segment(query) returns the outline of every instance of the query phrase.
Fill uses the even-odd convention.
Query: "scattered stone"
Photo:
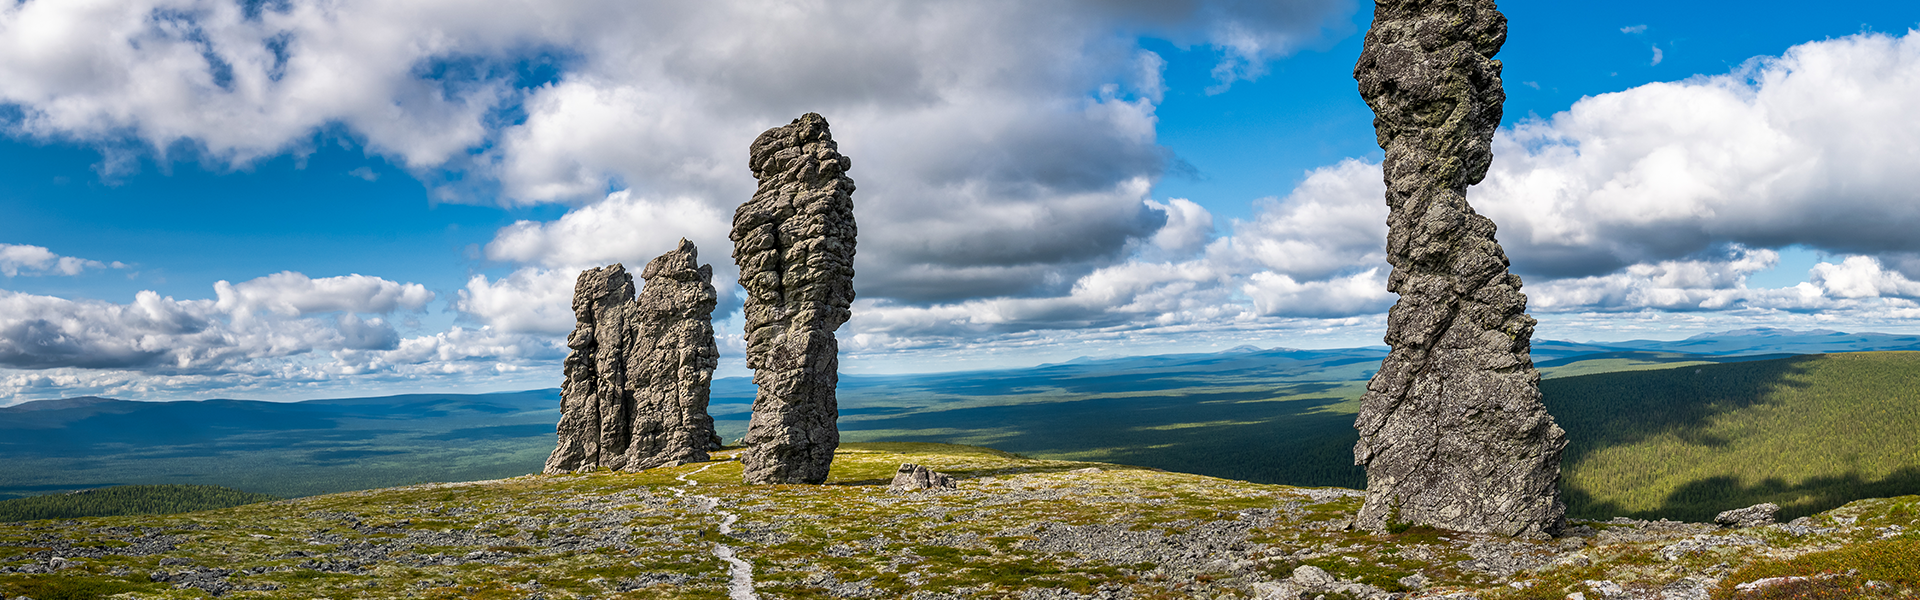
[[[840,439],[837,427],[837,341],[833,332],[849,319],[856,235],[849,159],[838,152],[825,118],[810,112],[789,124],[763,132],[750,147],[750,167],[759,184],[753,199],[737,208],[731,234],[740,282],[747,292],[744,310],[748,365],[758,388],[741,458],[746,483],[823,483]]]
[[[889,491],[912,491],[932,489],[957,489],[957,484],[951,476],[934,471],[925,466],[909,463],[903,463],[898,469],[889,487]]]
[[[567,343],[572,350],[563,365],[562,416],[557,428],[558,442],[543,471],[552,474],[607,469],[632,471],[709,460],[708,452],[722,446],[707,410],[712,374],[719,361],[711,323],[711,314],[717,300],[709,265],[699,265],[695,246],[683,238],[676,249],[650,261],[642,275],[645,285],[636,302],[632,277],[621,264],[585,270],[578,276],[572,304],[577,324]]]
[[[1747,528],[1775,524],[1775,515],[1781,509],[1777,504],[1769,503],[1762,503],[1747,508],[1724,511],[1716,515],[1714,522],[1723,526],[1737,528]]]
[[[1389,205],[1387,259],[1394,268],[1387,287],[1401,296],[1389,314],[1385,341],[1393,348],[1363,395],[1354,458],[1368,473],[1368,493],[1355,524],[1377,532],[1396,522],[1468,532],[1533,537],[1555,534],[1564,526],[1564,507],[1557,492],[1565,437],[1540,400],[1539,378],[1529,354],[1535,320],[1525,314],[1526,298],[1495,235],[1496,225],[1467,204],[1466,188],[1482,180],[1492,160],[1491,139],[1502,115],[1501,63],[1491,60],[1506,40],[1506,20],[1491,0],[1444,2],[1377,0],[1373,24],[1354,73],[1362,96],[1374,111]]]

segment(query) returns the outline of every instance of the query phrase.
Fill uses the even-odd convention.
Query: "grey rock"
[[[1309,565],[1303,565],[1294,569],[1291,579],[1295,585],[1308,590],[1313,590],[1334,585],[1337,581],[1335,577],[1321,568]]]
[[[711,284],[712,266],[699,264],[696,246],[682,238],[677,248],[650,261],[641,274],[644,284],[630,314],[631,334],[626,371],[627,385],[631,391],[633,411],[630,423],[626,470],[634,470],[709,460],[708,452],[723,446],[708,410],[712,377],[720,359],[710,318],[719,296]]]
[[[1299,587],[1290,581],[1283,581],[1279,582],[1262,582],[1253,584],[1249,590],[1254,600],[1296,600],[1301,597],[1302,591]]]
[[[1416,590],[1424,588],[1429,584],[1429,580],[1421,574],[1416,573],[1399,579],[1396,582],[1407,588]]]
[[[1461,531],[1530,537],[1553,534],[1564,526],[1564,509],[1557,487],[1565,436],[1541,403],[1537,373],[1529,356],[1534,320],[1526,314],[1520,278],[1508,272],[1509,261],[1495,239],[1496,225],[1467,204],[1466,187],[1483,179],[1492,160],[1491,138],[1502,117],[1501,63],[1492,59],[1506,39],[1506,21],[1490,0],[1425,1],[1379,0],[1355,73],[1361,94],[1374,111],[1389,205],[1387,259],[1393,267],[1388,286],[1401,297],[1389,313],[1385,342],[1393,348],[1362,398],[1355,459],[1368,473],[1367,497],[1355,520],[1358,527],[1382,531],[1393,521]]]
[[[746,483],[824,483],[838,442],[836,386],[838,345],[833,331],[849,320],[856,236],[849,159],[838,152],[825,118],[810,112],[789,124],[763,132],[750,147],[750,166],[759,186],[754,196],[736,210],[731,234],[740,282],[747,292],[744,314],[748,364],[758,388],[741,458]]]
[[[710,318],[718,297],[711,283],[711,266],[698,264],[696,246],[683,238],[676,249],[651,260],[642,274],[644,286],[636,302],[634,280],[621,264],[585,270],[578,277],[572,302],[577,326],[567,340],[571,352],[563,364],[562,416],[557,428],[558,442],[543,471],[552,474],[604,468],[629,471],[708,460],[708,452],[722,446],[707,410],[712,376],[719,359]]]
[[[1743,528],[1763,526],[1774,524],[1776,513],[1781,509],[1777,504],[1769,503],[1764,503],[1744,508],[1724,511],[1716,515],[1715,522],[1723,526]]]
[[[1592,597],[1605,600],[1618,600],[1631,598],[1631,594],[1621,585],[1615,582],[1607,580],[1586,580],[1582,583],[1593,593]]]
[[[932,489],[952,489],[957,488],[955,481],[951,476],[934,471],[927,467],[906,462],[899,467],[889,487],[889,491],[912,491]]]

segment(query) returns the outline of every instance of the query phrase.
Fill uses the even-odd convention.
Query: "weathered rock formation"
[[[737,209],[731,234],[740,282],[747,292],[744,311],[748,363],[758,389],[741,458],[747,483],[821,483],[826,479],[839,438],[837,427],[837,341],[833,332],[850,318],[856,231],[851,195],[856,186],[847,175],[851,161],[838,152],[824,117],[810,112],[787,125],[763,132],[750,147],[750,167],[759,184],[754,197]]]
[[[1401,296],[1389,314],[1385,341],[1393,348],[1363,396],[1355,458],[1368,472],[1368,494],[1355,525],[1378,530],[1393,522],[1503,535],[1549,535],[1564,527],[1564,508],[1557,491],[1564,434],[1543,407],[1529,348],[1535,321],[1526,314],[1520,278],[1508,272],[1509,261],[1495,239],[1495,224],[1467,204],[1466,187],[1483,179],[1492,159],[1490,143],[1502,115],[1501,64],[1491,58],[1506,40],[1506,20],[1491,0],[1376,0],[1375,18],[1354,73],[1362,96],[1373,109],[1390,210],[1387,257],[1393,267],[1388,288]]]
[[[889,491],[901,492],[934,489],[957,489],[957,484],[951,476],[934,471],[926,466],[909,463],[903,463],[898,469],[889,487]]]
[[[645,285],[636,302],[632,278],[620,264],[583,271],[577,281],[573,301],[577,327],[567,340],[572,352],[565,361],[559,441],[543,469],[550,474],[602,468],[631,471],[708,460],[708,452],[722,446],[707,411],[712,375],[719,359],[710,318],[718,297],[711,283],[711,265],[699,265],[695,246],[683,238],[678,248],[650,261],[641,275]]]

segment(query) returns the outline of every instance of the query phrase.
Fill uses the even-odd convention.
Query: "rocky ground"
[[[1866,500],[1792,523],[1743,528],[1661,521],[1583,522],[1558,539],[1518,540],[1417,528],[1382,535],[1348,529],[1360,501],[1357,491],[1264,485],[1113,465],[1024,459],[978,448],[921,444],[856,444],[841,448],[828,485],[744,486],[739,462],[704,463],[625,474],[531,476],[495,481],[422,485],[316,497],[182,515],[0,524],[0,598],[644,598],[912,598],[917,599],[1290,598],[1631,598],[1918,597],[1920,497]],[[901,462],[925,465],[959,478],[956,490],[887,491],[891,476]]]

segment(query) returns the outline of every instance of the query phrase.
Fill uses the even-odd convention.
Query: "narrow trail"
[[[715,556],[728,564],[731,580],[729,584],[729,599],[734,600],[760,600],[754,589],[751,564],[737,557],[735,550],[731,547],[719,542],[714,542],[713,552]],[[692,497],[701,503],[701,510],[712,510],[724,517],[717,530],[722,535],[732,534],[732,524],[738,520],[738,516],[732,512],[718,509],[719,503],[717,499],[712,497],[689,493],[688,489],[697,486],[697,482],[690,480],[688,476],[700,473],[724,461],[707,464],[699,469],[675,477],[684,484],[668,489],[677,497]]]

